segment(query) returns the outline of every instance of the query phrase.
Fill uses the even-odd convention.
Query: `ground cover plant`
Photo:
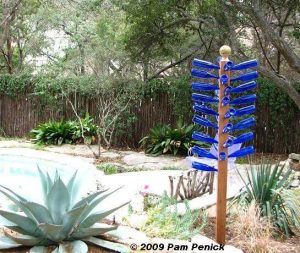
[[[158,201],[156,197],[153,206],[148,200],[147,205],[147,211],[148,219],[145,225],[141,229],[150,237],[157,237],[177,239],[189,239],[198,234],[202,231],[206,224],[207,215],[204,211],[199,214],[199,210],[193,211],[189,208],[186,202],[186,207],[187,211],[184,216],[179,216],[176,209],[174,213],[167,208],[172,205],[178,202],[164,194]]]
[[[66,185],[61,179],[57,172],[54,179],[40,170],[39,171],[42,188],[43,199],[42,203],[31,202],[17,194],[17,193],[3,186],[0,186],[0,192],[13,202],[20,212],[0,209],[0,214],[5,220],[1,222],[6,227],[7,231],[4,236],[0,236],[0,249],[6,249],[24,246],[31,246],[33,252],[45,252],[47,246],[55,245],[58,247],[52,252],[72,252],[76,253],[80,252],[84,253],[88,252],[88,245],[84,242],[95,244],[99,246],[120,252],[127,252],[127,248],[120,244],[114,243],[95,237],[107,232],[115,230],[117,227],[97,222],[128,203],[115,207],[109,207],[96,212],[94,210],[97,206],[101,205],[101,202],[117,190],[109,191],[107,190],[96,192],[82,199],[78,192],[82,181],[74,174]],[[16,233],[10,233],[11,230]]]

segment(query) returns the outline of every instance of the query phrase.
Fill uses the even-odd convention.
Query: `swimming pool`
[[[96,182],[93,176],[93,171],[91,164],[85,163],[78,163],[77,160],[72,161],[72,158],[61,160],[62,159],[50,160],[40,158],[9,154],[0,154],[0,185],[6,186],[32,201],[40,201],[42,198],[41,189],[38,171],[38,166],[42,171],[46,171],[53,176],[57,170],[63,181],[66,182],[73,174],[77,170],[78,177],[84,180],[81,191],[82,193],[92,191],[96,188]],[[7,202],[7,199],[0,193],[0,205],[4,206]]]

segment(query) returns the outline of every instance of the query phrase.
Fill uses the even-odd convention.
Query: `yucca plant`
[[[101,205],[101,202],[117,190],[111,191],[105,190],[94,193],[80,200],[78,190],[81,182],[77,178],[75,173],[66,185],[62,180],[57,172],[53,180],[48,173],[43,173],[39,168],[39,173],[41,181],[43,197],[43,203],[37,203],[29,201],[13,191],[4,186],[0,186],[0,192],[12,201],[18,208],[20,212],[0,209],[0,214],[4,219],[1,225],[17,233],[11,233],[5,232],[4,236],[0,237],[0,249],[5,249],[23,246],[34,246],[30,252],[46,252],[46,247],[52,245],[59,246],[52,252],[57,252],[61,253],[66,252],[83,253],[88,252],[88,247],[85,242],[94,244],[120,252],[127,252],[127,248],[123,245],[111,242],[95,237],[100,235],[109,231],[115,230],[117,227],[104,224],[98,222],[127,203],[117,207],[98,212],[93,212],[96,206]]]
[[[262,164],[256,167],[252,166],[246,170],[247,180],[246,180],[241,177],[245,183],[246,191],[238,197],[238,202],[249,205],[254,201],[260,209],[261,215],[269,218],[270,221],[282,232],[287,236],[290,236],[295,231],[300,231],[300,199],[292,192],[294,191],[288,189],[292,179],[291,175],[292,171],[279,164]]]

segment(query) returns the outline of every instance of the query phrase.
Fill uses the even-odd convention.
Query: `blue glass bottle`
[[[200,163],[195,161],[193,162],[192,163],[192,168],[199,170],[211,172],[216,172],[217,170],[217,169],[213,167],[203,163]]]
[[[236,110],[233,108],[231,108],[225,113],[224,118],[227,118],[225,119],[232,117],[236,115]]]
[[[192,69],[191,74],[193,76],[199,78],[212,78],[219,79],[219,77],[217,76],[202,70]]]
[[[256,110],[256,109],[255,105],[252,105],[248,106],[238,109],[235,111],[235,115],[233,116],[242,116],[248,114],[254,113]]]
[[[218,99],[214,98],[210,96],[196,93],[192,93],[192,99],[197,102],[201,102],[214,103],[218,103]]]
[[[257,67],[258,65],[258,61],[255,59],[251,60],[250,60],[237,64],[238,65],[233,65],[231,68],[231,70],[242,70],[250,68]]]
[[[245,133],[235,138],[230,137],[224,144],[223,146],[226,148],[227,147],[229,147],[235,144],[242,143],[244,142],[253,140],[254,136],[254,133],[252,132],[249,132]]]
[[[246,147],[232,153],[233,154],[228,155],[229,158],[236,157],[240,157],[248,155],[255,153],[255,150],[253,146],[250,146]]]
[[[197,154],[200,157],[204,157],[217,160],[219,159],[214,155],[212,154],[208,151],[195,145],[195,146],[192,147],[192,150],[193,154]]]
[[[223,133],[227,133],[232,132],[233,128],[233,124],[232,123],[228,123],[224,126]]]
[[[200,132],[194,131],[192,135],[192,137],[194,140],[210,143],[212,144],[216,143],[217,145],[218,141],[211,137],[205,134]]]
[[[247,95],[236,98],[231,101],[230,100],[230,104],[235,105],[240,105],[245,104],[252,103],[256,101],[256,95],[254,94],[250,94],[252,95]]]
[[[207,83],[205,83],[193,82],[192,84],[192,88],[193,90],[204,91],[214,91],[219,89],[219,87],[215,85]]]
[[[258,76],[258,72],[256,71],[251,71],[253,72],[249,72],[236,77],[231,79],[231,82],[240,81],[249,81],[253,79],[256,79]]]
[[[210,127],[215,129],[219,129],[218,128],[217,124],[214,123],[205,118],[201,117],[198,115],[194,115],[193,119],[191,120],[195,123],[199,125],[205,126],[206,127]]]
[[[197,67],[211,69],[219,69],[221,68],[217,65],[207,61],[196,59],[194,59],[192,63],[192,65]]]
[[[256,81],[250,81],[252,82],[245,83],[240,85],[236,87],[231,87],[229,91],[227,92],[232,93],[238,93],[247,91],[255,89],[257,86],[257,85]]]
[[[233,126],[232,131],[235,130],[240,130],[248,128],[255,125],[256,121],[255,118],[251,117],[246,119],[245,119],[239,122],[235,125]]]
[[[228,96],[224,96],[226,97],[223,97],[222,101],[222,105],[225,106],[229,104],[230,102],[230,98]]]
[[[234,65],[235,64],[231,61],[227,61],[227,62],[224,66],[224,70],[226,71],[231,70]]]
[[[219,160],[223,161],[226,160],[226,153],[224,152],[220,152],[219,156]]]
[[[223,74],[225,75],[221,75],[220,77],[220,81],[222,85],[223,85],[227,84],[229,79],[227,75]]]
[[[210,108],[203,105],[195,104],[193,107],[193,108],[195,111],[205,113],[205,114],[218,116],[219,115],[218,112],[217,112]]]

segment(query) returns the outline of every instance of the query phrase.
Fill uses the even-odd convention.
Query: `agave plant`
[[[300,231],[300,209],[299,200],[292,190],[288,189],[292,179],[292,170],[285,168],[279,164],[274,165],[262,163],[260,166],[252,167],[246,171],[247,179],[245,181],[241,175],[240,175],[244,182],[245,183],[246,191],[240,195],[237,199],[239,203],[243,203],[248,205],[254,201],[259,206],[262,216],[268,217],[275,227],[276,227],[287,236],[291,235],[294,232]]]
[[[105,190],[94,193],[80,200],[79,191],[81,181],[76,179],[77,172],[71,178],[67,184],[64,183],[57,172],[53,180],[48,173],[43,173],[39,168],[43,197],[43,203],[37,203],[29,201],[5,186],[0,186],[0,192],[13,202],[17,206],[20,211],[16,212],[0,209],[0,214],[4,219],[3,226],[17,233],[11,233],[5,232],[4,236],[0,237],[0,249],[6,249],[23,246],[34,246],[29,252],[46,252],[46,247],[52,245],[58,246],[53,252],[68,252],[84,253],[89,251],[86,242],[94,244],[120,252],[127,252],[127,248],[120,244],[114,243],[95,237],[112,230],[118,228],[97,222],[99,221],[126,204],[107,210],[99,212],[92,212],[102,201],[113,193],[119,189],[112,191]]]

